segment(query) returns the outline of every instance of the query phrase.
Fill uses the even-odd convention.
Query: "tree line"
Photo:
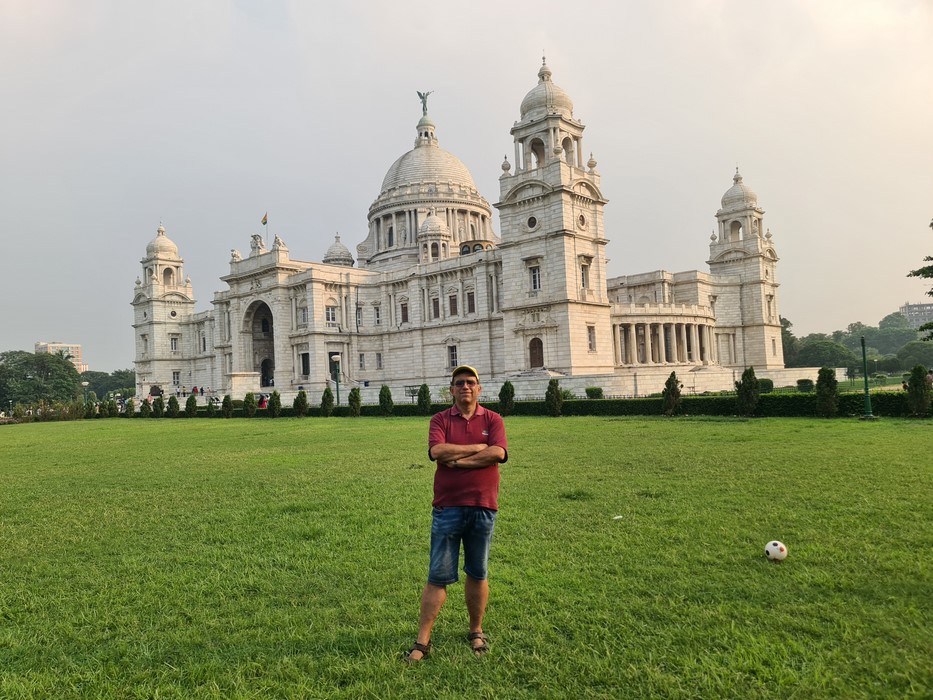
[[[891,373],[906,372],[918,365],[933,367],[933,343],[920,340],[921,332],[910,327],[907,318],[898,311],[884,317],[877,326],[869,326],[860,322],[850,323],[845,330],[837,330],[830,333],[814,333],[798,338],[792,332],[793,323],[781,316],[784,357],[786,367],[827,367],[846,368],[854,374],[860,373],[862,366],[861,340],[865,339],[869,375],[879,372]]]

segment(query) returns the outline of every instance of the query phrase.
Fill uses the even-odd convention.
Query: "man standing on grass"
[[[438,461],[435,474],[429,575],[422,593],[417,640],[405,659],[410,663],[420,661],[431,652],[431,631],[447,595],[446,586],[457,582],[460,548],[463,544],[466,604],[469,616],[469,631],[467,638],[475,655],[480,656],[488,651],[487,637],[483,632],[482,623],[488,598],[487,566],[489,550],[498,508],[499,464],[507,461],[507,441],[502,416],[477,404],[481,389],[477,370],[462,364],[453,371],[450,385],[455,405],[432,416],[429,431],[429,459]]]

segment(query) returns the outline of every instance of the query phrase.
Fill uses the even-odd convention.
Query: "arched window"
[[[473,248],[473,252],[479,252],[483,250],[483,248],[482,244],[475,244]]]
[[[166,268],[163,272],[163,285],[170,286],[174,284],[174,270],[171,268]]]
[[[387,233],[387,247],[394,247],[394,227],[389,225]]]
[[[435,260],[439,259],[439,247],[437,243],[431,243],[431,260]]]
[[[545,163],[545,150],[543,140],[536,138],[530,142],[530,150],[532,158],[531,168],[535,168],[542,167]]]
[[[531,368],[544,367],[543,344],[540,338],[534,337],[529,344],[529,363]]]
[[[738,221],[732,221],[730,225],[729,238],[729,242],[736,242],[742,240],[742,224]]]
[[[569,136],[562,141],[563,159],[570,165],[575,165],[574,149],[574,145],[573,141]]]
[[[467,255],[471,252],[469,244],[465,244],[461,246],[460,253],[462,255]]]

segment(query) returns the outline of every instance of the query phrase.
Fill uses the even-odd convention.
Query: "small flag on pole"
[[[266,226],[268,222],[268,215],[269,214],[265,213],[261,221],[262,226]]]

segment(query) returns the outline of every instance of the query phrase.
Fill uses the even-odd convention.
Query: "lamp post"
[[[83,389],[84,399],[84,403],[87,404],[87,388],[90,382],[86,381],[81,381],[81,385]]]
[[[341,355],[337,353],[330,355],[331,361],[335,364],[334,376],[336,387],[336,405],[340,405],[340,367]]]
[[[864,392],[864,414],[861,418],[861,420],[874,420],[874,416],[872,414],[867,367],[867,356],[864,335],[861,338],[861,344],[863,364]]]

